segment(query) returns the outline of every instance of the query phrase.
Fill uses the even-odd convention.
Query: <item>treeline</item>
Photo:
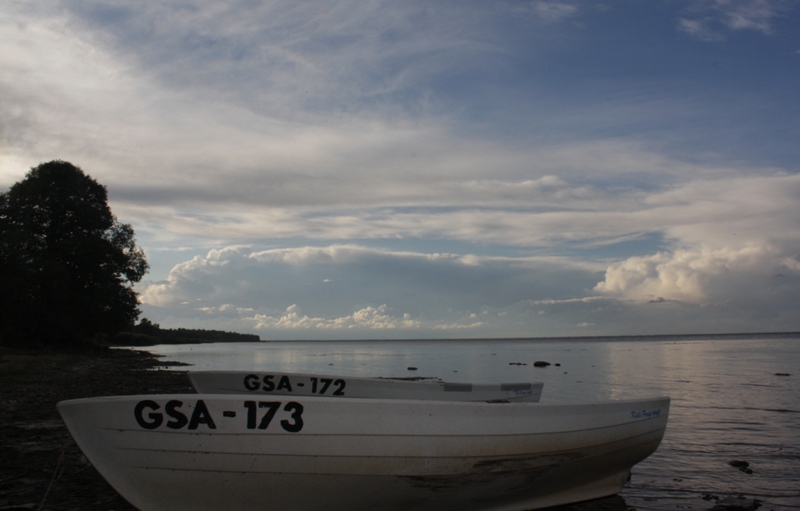
[[[120,332],[114,338],[113,344],[123,346],[149,346],[157,344],[187,344],[221,342],[258,342],[262,339],[257,335],[213,330],[178,328],[174,329],[161,328],[159,324],[152,322],[144,317],[139,323],[131,327],[130,331]]]

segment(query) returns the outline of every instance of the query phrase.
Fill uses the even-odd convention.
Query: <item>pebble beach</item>
[[[126,511],[135,509],[110,487],[83,455],[68,432],[56,409],[56,403],[62,400],[87,397],[150,393],[177,393],[194,392],[184,371],[158,369],[165,364],[149,353],[131,350],[105,349],[95,353],[78,355],[51,354],[4,354],[0,363],[0,510],[49,510],[53,511],[102,510]]]

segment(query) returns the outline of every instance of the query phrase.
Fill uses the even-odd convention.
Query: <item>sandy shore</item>
[[[153,393],[193,392],[185,372],[156,370],[162,364],[148,353],[129,350],[107,350],[92,355],[3,355],[0,365],[0,510],[114,510],[118,511],[135,509],[114,491],[84,457],[69,434],[55,408],[56,402],[67,399],[109,395]]]

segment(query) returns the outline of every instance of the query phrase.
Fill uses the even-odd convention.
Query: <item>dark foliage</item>
[[[130,332],[122,332],[113,339],[114,344],[129,346],[142,346],[158,344],[178,344],[220,342],[258,342],[262,339],[257,335],[214,330],[176,328],[178,329],[163,329],[158,323],[154,323],[143,317],[139,324],[135,325]]]
[[[132,226],[118,222],[107,204],[107,189],[71,163],[56,160],[36,166],[22,180],[0,195],[0,343],[20,346],[79,345],[97,336],[112,334],[134,323],[139,314],[138,298],[131,286],[142,279],[149,268],[143,252],[136,245]]]

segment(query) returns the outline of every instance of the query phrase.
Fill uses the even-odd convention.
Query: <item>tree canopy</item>
[[[133,325],[140,312],[138,297],[131,286],[141,280],[149,268],[143,251],[136,246],[133,227],[117,221],[108,204],[107,189],[70,162],[55,160],[32,168],[25,178],[0,195],[0,342],[10,345],[72,344],[90,339],[99,334],[112,334]]]

